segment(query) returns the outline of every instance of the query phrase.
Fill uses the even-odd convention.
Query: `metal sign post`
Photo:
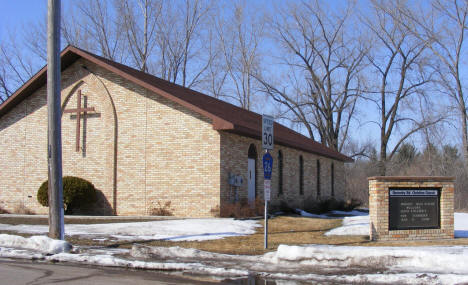
[[[274,127],[274,118],[270,116],[264,115],[262,117],[262,146],[266,151],[263,157],[264,179],[264,192],[265,210],[264,215],[265,219],[264,224],[264,248],[267,249],[268,247],[268,202],[270,201],[271,185],[271,177],[273,165],[273,156],[267,151],[273,149],[274,143],[273,131]]]
[[[274,138],[273,134],[274,124],[274,118],[270,116],[266,115],[262,115],[262,147],[263,149],[272,150],[274,145]]]
[[[271,185],[271,175],[272,171],[273,159],[267,149],[266,152],[263,157],[264,179],[264,190],[265,212],[265,216],[264,237],[264,246],[266,250],[268,247],[268,201],[270,201]]]

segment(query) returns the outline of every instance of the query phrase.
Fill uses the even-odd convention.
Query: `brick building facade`
[[[233,186],[229,185],[229,174],[242,175],[244,184],[236,189],[238,199],[249,199],[249,191],[256,197],[263,197],[262,153],[260,137],[261,116],[216,99],[171,83],[70,46],[62,52],[62,120],[63,174],[81,177],[92,182],[102,195],[95,214],[148,215],[160,204],[170,200],[174,215],[200,217],[213,215],[213,210],[232,200]],[[0,164],[4,179],[0,186],[0,208],[10,211],[24,207],[36,213],[46,213],[48,209],[39,205],[36,198],[37,189],[47,178],[47,133],[46,66],[0,106]],[[351,159],[276,123],[274,129],[275,134],[274,165],[272,181],[272,204],[277,205],[282,201],[296,207],[302,207],[310,199],[333,196],[343,199],[344,193],[343,164]],[[76,108],[81,105],[89,111],[77,113]],[[248,181],[253,176],[254,182],[250,188]],[[249,155],[252,163],[249,170]]]

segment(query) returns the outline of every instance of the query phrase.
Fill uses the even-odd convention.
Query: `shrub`
[[[157,201],[157,206],[152,209],[151,211],[151,215],[158,216],[173,216],[173,210],[171,206],[171,201],[168,201],[163,204],[162,205],[161,201]]]
[[[10,212],[1,207],[0,208],[0,214],[9,214]]]
[[[217,217],[217,218],[221,217],[220,211],[220,207],[221,206],[217,205],[211,209],[210,208],[210,212],[213,217]]]
[[[243,199],[239,202],[232,203],[228,203],[224,204],[220,212],[221,217],[244,218],[251,217],[260,216],[264,215],[264,202],[261,198],[256,198],[252,207],[248,203],[246,199]]]
[[[78,209],[81,207],[88,206],[96,201],[96,190],[93,184],[88,181],[78,177],[69,176],[65,176],[63,179],[63,195],[64,209],[66,214],[71,214],[74,209]],[[48,206],[48,179],[40,187],[37,194],[37,199],[40,204],[44,206]]]
[[[308,202],[304,210],[311,213],[320,214],[335,210],[346,211],[350,211],[361,205],[360,201],[356,199],[346,200],[347,201],[342,200],[338,200],[334,198],[329,198],[325,199],[317,200],[308,201]]]
[[[13,213],[17,214],[28,215],[33,215],[35,214],[34,211],[31,210],[25,206],[23,202],[20,202],[20,203],[16,205],[13,211]]]

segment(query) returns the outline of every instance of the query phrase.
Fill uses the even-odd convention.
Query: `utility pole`
[[[48,0],[48,17],[47,40],[47,95],[48,117],[48,158],[49,220],[49,237],[64,240],[64,224],[63,201],[62,162],[61,127],[61,93],[60,82],[61,78],[60,47],[60,16],[61,6],[60,0]]]

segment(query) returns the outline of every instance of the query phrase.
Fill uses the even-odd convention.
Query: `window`
[[[333,197],[335,196],[334,189],[335,191],[334,186],[334,164],[332,161],[331,168],[331,196]]]
[[[320,178],[320,162],[317,158],[317,163],[316,168],[317,174],[316,172],[317,178],[316,178],[317,180],[316,182],[317,186],[317,197],[318,199],[321,195]]]
[[[250,144],[248,151],[248,158],[257,159],[257,153],[256,148],[254,144]]]
[[[252,191],[250,192],[252,196],[249,198],[254,199],[257,195],[257,153],[256,148],[254,144],[250,144],[248,151],[248,157],[249,163],[248,167],[251,167],[247,170],[249,171],[248,184],[248,191]]]
[[[283,156],[281,151],[282,150],[278,151],[278,195],[284,194],[283,193]]]
[[[299,194],[302,195],[304,194],[304,172],[303,157],[301,156],[299,156]]]

